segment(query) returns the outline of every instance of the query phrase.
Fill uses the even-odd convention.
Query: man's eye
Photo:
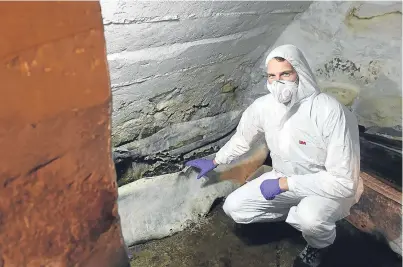
[[[283,76],[287,77],[290,76],[290,73],[283,73]]]

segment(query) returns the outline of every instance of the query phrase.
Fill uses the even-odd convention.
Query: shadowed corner
[[[294,239],[302,246],[305,242],[300,233],[300,232],[288,224],[282,221],[276,222],[269,222],[265,223],[263,222],[247,224],[242,224],[234,223],[233,227],[233,231],[236,236],[245,244],[249,246],[256,246],[279,242],[282,240],[291,238]]]
[[[351,267],[364,266],[384,267],[389,266],[396,266],[396,262],[401,262],[401,256],[395,253],[389,248],[387,240],[383,238],[383,234],[377,234],[375,240],[373,234],[366,233],[358,230],[346,221],[343,220],[336,223],[337,231],[336,239],[325,258],[323,264],[328,267],[351,266]]]

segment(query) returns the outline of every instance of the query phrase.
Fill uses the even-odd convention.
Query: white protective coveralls
[[[273,50],[266,59],[266,68],[269,60],[275,57],[285,58],[296,70],[299,80],[297,92],[291,102],[293,106],[286,106],[276,101],[271,93],[255,100],[243,113],[235,134],[216,154],[215,161],[219,164],[227,164],[249,150],[251,142],[258,133],[264,133],[272,160],[273,170],[243,185],[228,196],[224,204],[224,211],[238,223],[262,222],[284,220],[301,232],[309,245],[318,248],[323,248],[333,243],[336,235],[335,222],[349,215],[351,206],[359,200],[364,186],[360,177],[360,153],[358,124],[354,115],[334,98],[326,94],[320,92],[313,74],[302,52],[294,45],[283,45]],[[274,200],[266,200],[260,192],[260,183],[267,179],[273,179],[287,176],[289,191],[276,196]]]

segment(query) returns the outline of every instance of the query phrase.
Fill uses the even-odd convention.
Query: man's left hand
[[[282,177],[283,178],[275,179],[270,179],[266,180],[261,183],[260,188],[262,194],[266,200],[273,200],[275,197],[283,192],[288,190],[288,186],[287,183],[286,178]]]

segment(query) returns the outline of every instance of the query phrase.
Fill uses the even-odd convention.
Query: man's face
[[[281,61],[281,62],[274,58],[268,62],[267,74],[268,72],[268,81],[270,84],[274,81],[279,80],[296,81],[297,79],[297,74],[293,67],[287,60]]]

